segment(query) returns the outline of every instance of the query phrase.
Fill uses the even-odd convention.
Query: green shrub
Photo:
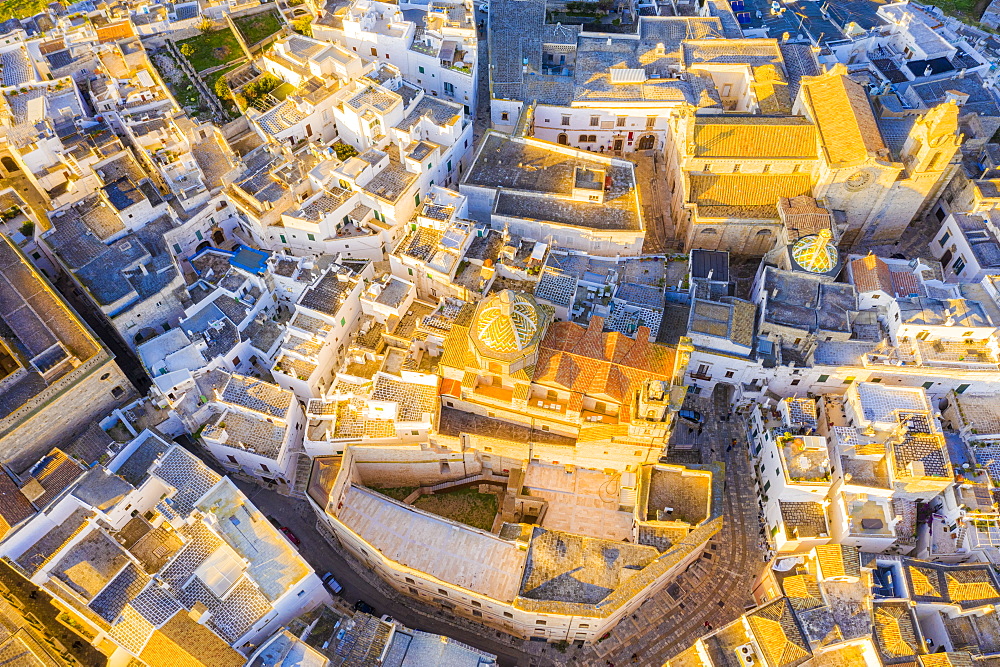
[[[354,156],[358,155],[358,151],[352,146],[341,142],[337,142],[332,147],[339,160],[345,161]]]

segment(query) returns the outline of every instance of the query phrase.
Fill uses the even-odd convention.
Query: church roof
[[[832,241],[832,235],[829,229],[822,229],[818,234],[802,237],[792,245],[791,253],[793,259],[797,265],[808,272],[821,274],[829,272],[838,266],[839,254],[836,246]]]
[[[802,80],[804,92],[819,130],[822,144],[830,162],[835,164],[865,162],[871,154],[884,159],[888,159],[888,150],[881,135],[864,88],[847,77],[845,67],[839,64],[823,75]]]
[[[796,158],[815,159],[817,155],[817,130],[815,125],[803,117],[729,116],[705,116],[696,118],[692,131],[692,154],[697,157],[714,158],[732,157],[745,159],[764,158]]]
[[[773,219],[778,219],[777,204],[781,198],[811,194],[811,176],[807,173],[745,173],[713,174],[690,174],[689,181],[689,200],[699,205],[699,217]]]

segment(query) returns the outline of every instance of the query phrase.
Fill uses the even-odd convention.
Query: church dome
[[[820,274],[830,272],[838,265],[839,255],[837,248],[832,242],[832,234],[829,230],[823,229],[816,234],[802,237],[793,244],[791,250],[792,258],[799,267],[808,272]]]
[[[509,290],[503,290],[488,299],[481,304],[475,326],[475,334],[484,345],[495,352],[504,354],[522,351],[533,341],[539,329],[539,315],[535,305],[528,297]]]

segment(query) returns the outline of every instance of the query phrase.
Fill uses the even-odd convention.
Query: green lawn
[[[414,503],[414,506],[425,511],[471,526],[487,531],[491,530],[498,508],[497,496],[493,494],[480,494],[476,488],[420,496]]]
[[[0,4],[0,22],[13,18],[21,19],[30,17],[42,12],[49,3],[45,0],[3,0]]]
[[[238,17],[233,20],[248,46],[252,46],[278,32],[283,25],[277,11],[272,11],[246,16]]]
[[[229,27],[222,29],[205,33],[177,42],[178,49],[189,43],[194,49],[193,55],[187,57],[193,68],[198,72],[227,63],[242,56],[243,52]]]
[[[402,501],[410,495],[418,487],[373,487],[377,492],[397,500]]]
[[[283,82],[283,83],[273,90],[271,92],[272,95],[279,100],[284,100],[288,95],[296,90],[296,88],[287,82]]]
[[[990,0],[920,0],[927,4],[935,6],[939,8],[947,14],[965,21],[976,22],[982,14]]]

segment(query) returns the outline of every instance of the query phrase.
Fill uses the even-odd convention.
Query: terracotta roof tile
[[[126,20],[115,23],[112,23],[96,29],[97,36],[100,43],[105,43],[119,40],[135,36],[135,33],[130,20]]]
[[[150,667],[242,667],[247,660],[217,635],[205,626],[194,621],[186,610],[175,613],[173,618],[153,633],[139,657]]]
[[[780,199],[812,194],[811,176],[807,173],[729,173],[721,174],[707,173],[703,174],[692,174],[689,178],[689,200],[706,210],[704,217],[721,217],[778,218],[777,205]]]
[[[855,287],[859,293],[882,291],[888,294],[893,294],[893,287],[890,268],[882,259],[872,254],[851,261],[851,268]]]
[[[786,598],[781,598],[762,607],[747,616],[747,620],[764,655],[766,664],[772,667],[789,667],[800,664],[811,656],[808,642],[799,627],[789,602]]]
[[[12,527],[34,514],[34,509],[10,477],[4,472],[0,470],[0,535],[4,534]]]
[[[84,468],[75,460],[57,448],[51,451],[40,463],[40,467],[33,470],[33,477],[40,483],[44,490],[44,494],[34,501],[39,508],[45,506],[61,492],[67,488],[84,472]]]
[[[875,631],[875,637],[878,648],[885,658],[892,661],[896,659],[916,656],[920,645],[917,639],[913,620],[906,605],[902,603],[877,604],[874,611]]]
[[[872,154],[884,159],[888,157],[888,152],[877,125],[865,89],[847,77],[846,67],[838,64],[825,74],[803,79],[802,85],[814,118],[820,130],[821,141],[830,162],[836,164],[866,161]]]
[[[894,271],[890,273],[893,291],[897,297],[908,297],[913,295],[924,296],[924,291],[920,282],[915,274],[905,271]]]
[[[804,158],[815,159],[817,155],[817,129],[813,123],[803,117],[729,116],[706,116],[697,118],[691,132],[691,150],[694,156],[708,158]]]

